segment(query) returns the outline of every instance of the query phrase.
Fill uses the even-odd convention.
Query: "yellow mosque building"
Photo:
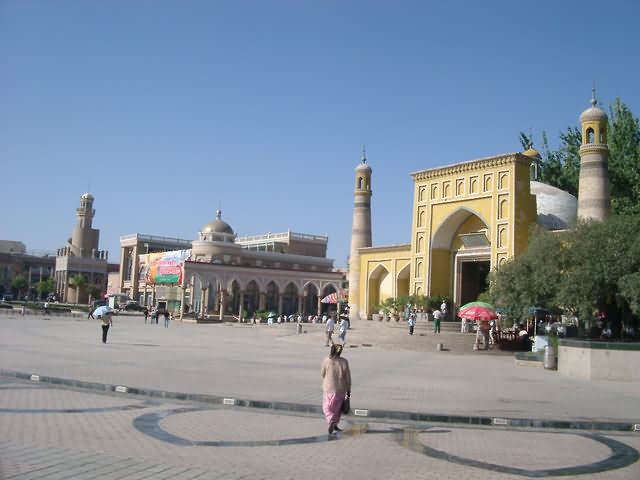
[[[490,271],[527,249],[530,227],[536,223],[550,230],[562,230],[574,223],[578,214],[578,199],[569,193],[537,181],[538,163],[541,158],[537,151],[530,149],[523,153],[511,153],[419,171],[411,174],[414,181],[411,238],[407,244],[374,247],[370,244],[362,246],[362,238],[371,238],[371,232],[364,232],[371,221],[362,221],[364,207],[370,217],[370,203],[364,204],[362,198],[371,199],[371,167],[364,168],[365,156],[356,170],[356,180],[350,275],[349,301],[352,319],[370,319],[373,313],[378,313],[375,307],[386,299],[407,295],[448,296],[452,301],[452,310],[477,298],[486,287],[486,277]],[[593,153],[607,155],[606,137],[597,135],[597,131],[606,131],[606,115],[592,102],[592,106],[579,117],[584,131],[581,151],[583,170],[586,160],[593,161]],[[597,178],[594,186],[580,183],[580,204],[608,203],[608,198],[591,200],[587,197],[594,191],[602,193],[602,178]],[[584,182],[589,182],[594,168],[589,168]],[[606,176],[606,158],[600,158]],[[360,243],[354,251],[353,243]],[[591,125],[595,120],[597,129]]]

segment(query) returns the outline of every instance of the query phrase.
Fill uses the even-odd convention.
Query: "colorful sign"
[[[191,254],[191,250],[185,250],[151,253],[145,255],[146,259],[146,283],[182,283],[184,261],[189,259]]]

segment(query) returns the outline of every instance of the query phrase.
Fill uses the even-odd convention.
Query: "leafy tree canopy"
[[[492,302],[502,308],[508,317],[516,319],[526,316],[530,308],[535,306],[555,310],[560,310],[575,315],[583,322],[590,323],[596,311],[607,312],[607,316],[618,321],[629,312],[640,314],[640,240],[637,233],[640,229],[640,215],[613,215],[604,222],[580,221],[574,229],[561,232],[548,232],[536,227],[533,231],[528,249],[521,255],[512,259],[490,274],[490,295]]]
[[[85,278],[82,274],[75,274],[71,279],[70,284],[77,289],[85,287],[87,284],[87,282]]]
[[[11,282],[11,288],[19,292],[23,290],[27,285],[27,280],[24,275],[20,274],[15,276],[13,280]]]
[[[46,296],[55,290],[55,279],[51,277],[46,280],[37,283],[35,288],[41,298]]]

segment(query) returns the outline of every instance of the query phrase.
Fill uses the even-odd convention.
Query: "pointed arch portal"
[[[486,290],[486,279],[491,267],[491,233],[489,223],[478,213],[468,207],[460,207],[453,212],[440,224],[436,230],[431,243],[429,267],[429,295],[449,295],[452,291],[454,304],[458,306],[476,300],[479,294]]]

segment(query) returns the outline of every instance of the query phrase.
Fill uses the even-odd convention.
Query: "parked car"
[[[92,304],[92,310],[94,310],[99,307],[101,306],[105,306],[107,304],[106,300],[102,299],[96,299],[98,300],[94,300]]]
[[[138,302],[134,301],[129,301],[124,307],[125,312],[126,311],[144,311],[145,307],[138,304]]]

